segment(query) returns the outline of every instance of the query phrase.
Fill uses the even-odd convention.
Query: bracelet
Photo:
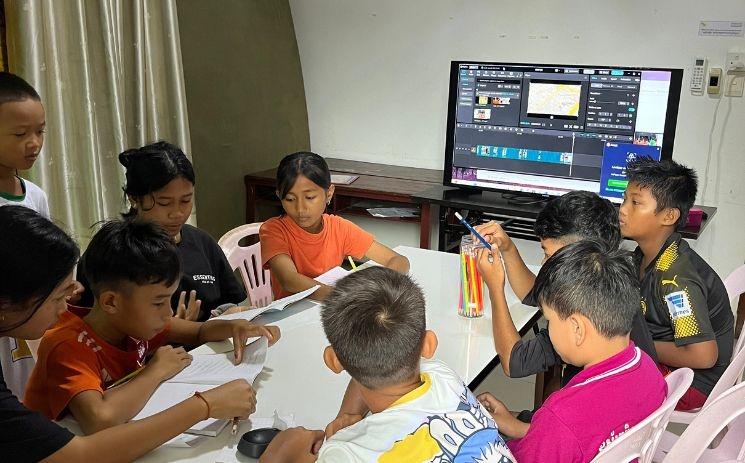
[[[211,414],[211,408],[209,403],[203,396],[201,392],[197,391],[195,391],[194,396],[197,397],[203,401],[207,407],[207,413],[205,419],[204,417],[205,420],[210,418]]]

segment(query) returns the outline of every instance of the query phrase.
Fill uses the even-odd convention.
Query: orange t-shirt
[[[57,324],[44,334],[38,349],[38,358],[25,392],[24,403],[30,409],[38,411],[50,419],[58,420],[62,418],[70,400],[80,393],[89,390],[95,390],[102,393],[110,385],[143,365],[146,356],[164,343],[168,328],[147,342],[128,338],[126,350],[122,350],[108,343],[94,332],[82,318],[89,310],[70,306],[68,311],[62,314]]]
[[[317,234],[307,233],[287,215],[270,219],[261,226],[260,231],[262,266],[268,269],[268,261],[280,254],[287,254],[293,261],[298,272],[303,275],[314,278],[341,264],[347,255],[361,260],[374,242],[374,237],[350,221],[335,215],[323,214],[323,230]],[[271,280],[274,298],[278,299],[292,294],[283,289],[273,274]]]

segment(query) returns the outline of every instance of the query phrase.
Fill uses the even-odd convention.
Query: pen
[[[474,229],[458,212],[455,212],[455,217],[476,237],[482,242],[487,249],[491,250],[492,247],[485,238]]]
[[[352,267],[352,271],[356,271],[357,269],[357,267],[353,260],[351,256],[347,256],[348,260]]]
[[[111,384],[107,389],[113,388],[126,382],[133,378],[141,372],[144,368],[144,366],[135,370],[123,377]]]
[[[232,426],[231,433],[233,436],[237,434],[239,419],[238,417],[234,417],[232,420]]]

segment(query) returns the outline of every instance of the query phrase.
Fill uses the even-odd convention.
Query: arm
[[[360,421],[370,411],[368,406],[364,401],[361,393],[359,384],[353,380],[350,380],[344,395],[341,406],[336,418],[332,422],[328,424],[325,430],[325,435],[328,439],[338,431]]]
[[[707,369],[713,367],[718,358],[718,346],[715,340],[711,340],[678,346],[673,342],[655,341],[654,343],[660,362],[671,367],[687,367],[697,369]]]
[[[530,424],[522,422],[512,415],[512,414],[502,402],[495,398],[492,394],[487,392],[479,395],[478,400],[487,410],[495,421],[500,432],[505,435],[511,438],[523,438],[527,433],[530,427]]]
[[[91,434],[128,421],[140,412],[161,382],[171,377],[180,371],[191,362],[191,356],[182,348],[173,348],[165,345],[158,350],[150,363],[130,381],[124,384],[102,392],[98,390],[86,390],[74,396],[68,403],[68,408],[86,434]]]
[[[512,240],[497,222],[492,221],[485,224],[480,225],[474,228],[484,236],[489,243],[497,246],[502,256],[510,285],[514,292],[520,300],[523,300],[534,286],[535,276],[528,268],[524,262]]]
[[[74,438],[66,445],[43,461],[50,463],[64,463],[72,461],[88,461],[93,454],[99,462],[106,463],[127,462],[132,461],[188,429],[198,422],[208,417],[220,419],[228,419],[236,416],[245,419],[255,409],[255,394],[246,381],[238,380],[201,393],[209,405],[209,416],[207,414],[208,408],[204,401],[197,397],[190,398],[160,413],[148,418],[113,427],[88,436]]]
[[[297,270],[295,265],[289,255],[285,254],[279,254],[268,261],[269,266],[273,276],[277,279],[284,290],[291,293],[297,293],[303,291],[320,284],[322,286],[309,297],[320,301],[323,300],[331,293],[332,287],[322,284],[311,278],[301,274]]]
[[[403,274],[407,274],[409,270],[410,266],[408,259],[382,244],[376,241],[375,240],[365,254],[366,257],[375,261],[386,267]]]
[[[317,454],[323,441],[324,435],[322,431],[308,430],[299,426],[299,428],[293,428],[283,431],[274,438],[259,460],[260,463],[310,463],[317,461]]]

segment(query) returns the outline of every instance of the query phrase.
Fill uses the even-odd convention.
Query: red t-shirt
[[[70,400],[80,393],[89,390],[95,390],[103,393],[108,386],[142,366],[146,356],[162,345],[169,330],[168,327],[149,341],[144,341],[128,338],[125,350],[115,347],[96,334],[81,318],[87,314],[88,309],[70,306],[68,311],[62,314],[57,324],[44,334],[38,349],[38,358],[25,392],[24,405],[45,415],[50,419],[58,419],[62,418]]]
[[[311,234],[304,230],[287,215],[270,219],[260,227],[260,236],[262,259],[262,266],[268,269],[268,261],[280,254],[287,254],[293,261],[298,272],[303,275],[314,278],[341,264],[347,255],[361,260],[374,242],[374,236],[350,221],[335,215],[323,214],[323,230],[317,234]],[[283,290],[277,279],[272,275],[272,288],[275,300],[292,294]]]

